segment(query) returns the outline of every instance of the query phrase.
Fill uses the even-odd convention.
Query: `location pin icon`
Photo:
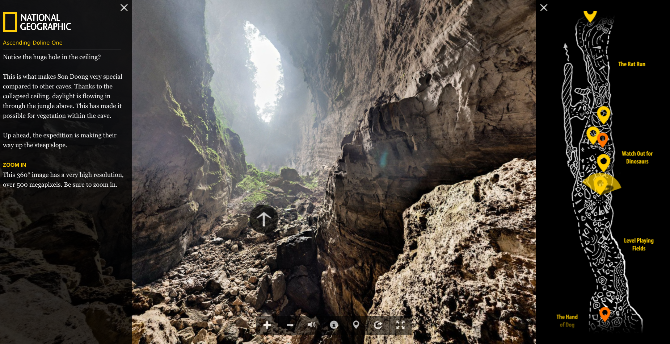
[[[601,106],[597,111],[597,114],[600,120],[604,125],[610,116],[610,112],[609,108],[605,106]],[[602,111],[605,111],[606,113],[605,115],[601,115]]]
[[[604,173],[606,169],[607,169],[610,163],[610,158],[609,156],[605,154],[601,154],[597,159],[597,162],[600,168]],[[601,161],[605,161],[604,163]]]
[[[595,144],[598,136],[600,134],[599,130],[595,127],[594,128],[593,126],[588,128],[586,133],[587,135],[587,137],[592,144]],[[591,134],[592,132],[596,134],[592,135]]]
[[[597,13],[597,11],[593,11],[590,15],[587,11],[584,11],[584,14],[588,21],[591,22],[593,20]]]
[[[602,146],[600,147],[604,147],[608,140],[608,135],[605,133],[601,133],[599,134],[598,135],[598,143]]]
[[[606,190],[607,186],[607,182],[606,178],[602,176],[597,176],[599,177],[594,178],[593,183],[594,181],[594,187],[597,193],[600,195]]]
[[[604,322],[606,322],[610,315],[610,311],[608,307],[602,307],[599,313]]]
[[[353,320],[353,325],[356,330],[359,326],[359,321],[355,320],[354,322]]]

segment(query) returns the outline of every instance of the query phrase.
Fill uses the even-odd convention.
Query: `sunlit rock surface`
[[[424,194],[440,184],[451,184],[486,173],[517,157],[533,157],[536,149],[535,108],[535,12],[530,3],[522,1],[453,2],[449,5],[433,1],[405,2],[398,8],[373,1],[370,9],[375,18],[370,28],[379,41],[376,61],[385,68],[367,67],[398,95],[379,99],[376,106],[369,109],[358,124],[355,132],[343,140],[340,158],[330,174],[327,192],[331,208],[322,219],[318,235],[319,255],[324,271],[322,281],[326,306],[331,313],[340,315],[353,314],[364,315],[371,305],[377,279],[390,268],[403,247],[402,212]],[[404,82],[399,71],[407,70]],[[361,85],[362,80],[351,85]]]
[[[213,99],[208,88],[212,73],[208,60],[204,28],[204,1],[170,1],[158,3],[149,1],[136,4],[133,8],[133,214],[133,279],[139,283],[149,282],[180,261],[187,246],[211,230],[215,219],[225,213],[234,185],[246,170],[244,152],[238,136],[225,128],[216,119],[213,108]]]
[[[535,341],[536,331],[535,317],[536,307],[536,162],[516,159],[489,173],[454,185],[440,185],[403,212],[405,245],[402,253],[389,271],[378,279],[372,306],[368,315],[375,316],[388,315],[410,317],[418,325],[413,330],[413,337],[421,342],[481,342],[526,343]],[[365,339],[370,343],[404,343],[403,338],[388,336],[376,336]]]

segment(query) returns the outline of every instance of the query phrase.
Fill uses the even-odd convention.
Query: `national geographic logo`
[[[23,31],[62,31],[71,30],[70,25],[72,23],[64,23],[59,20],[59,14],[21,14],[21,24],[18,23],[18,12],[3,12],[3,32],[18,32],[19,27]]]
[[[17,12],[3,12],[3,32],[17,32],[18,26],[18,16]]]

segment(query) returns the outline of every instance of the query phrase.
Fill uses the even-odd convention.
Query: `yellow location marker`
[[[607,120],[608,120],[610,116],[610,112],[609,108],[605,106],[598,107],[597,114],[600,120],[604,125]],[[606,115],[601,115],[602,110],[603,111],[606,111]]]
[[[601,154],[597,159],[597,162],[600,168],[604,173],[610,163],[610,158],[609,156],[605,154]],[[602,163],[603,158],[604,159],[607,161],[604,163]]]
[[[595,144],[598,136],[600,134],[599,130],[595,127],[589,127],[587,130],[586,135],[587,133],[587,137],[592,144]],[[595,135],[591,136],[591,132],[595,132]]]
[[[587,11],[584,11],[584,14],[586,18],[587,18],[589,22],[593,22],[592,21],[596,15],[597,11],[593,11],[590,15]]]
[[[612,176],[608,174],[604,173],[597,173],[591,175],[582,181],[583,183],[591,189],[599,194],[604,194],[620,189],[621,187],[620,183]],[[599,187],[601,186],[596,187],[598,182],[602,182],[603,178],[605,182],[605,188]]]
[[[594,181],[594,187],[597,193],[601,195],[605,190],[606,189],[608,184],[606,178],[602,176],[597,176],[599,177],[594,178],[593,183]]]

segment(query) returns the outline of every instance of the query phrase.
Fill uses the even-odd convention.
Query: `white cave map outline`
[[[575,104],[572,103],[572,83],[573,65],[569,63],[568,46],[564,45],[568,61],[564,66],[564,79],[562,91],[566,153],[570,170],[575,180],[573,185],[572,196],[573,209],[578,223],[580,242],[586,254],[596,282],[596,290],[590,300],[588,318],[589,332],[643,332],[643,319],[629,303],[629,291],[628,282],[625,276],[625,260],[611,230],[614,214],[612,206],[612,192],[607,192],[600,194],[585,185],[582,181],[589,176],[600,172],[596,158],[602,154],[607,154],[611,160],[604,172],[612,176],[615,159],[615,152],[611,125],[614,117],[610,102],[609,61],[608,53],[609,37],[615,20],[608,18],[597,18],[590,22],[584,18],[580,18],[575,27],[575,39],[582,53],[586,69],[589,88],[573,90],[583,98]],[[595,126],[600,132],[608,134],[609,140],[602,146],[597,143],[591,143],[587,137],[587,129]],[[573,146],[572,119],[579,119],[585,121],[584,128],[575,128],[582,132],[577,147]],[[597,115],[597,110],[604,105],[610,110],[610,116],[603,124]],[[610,315],[605,321],[600,315],[601,307],[609,307]]]

